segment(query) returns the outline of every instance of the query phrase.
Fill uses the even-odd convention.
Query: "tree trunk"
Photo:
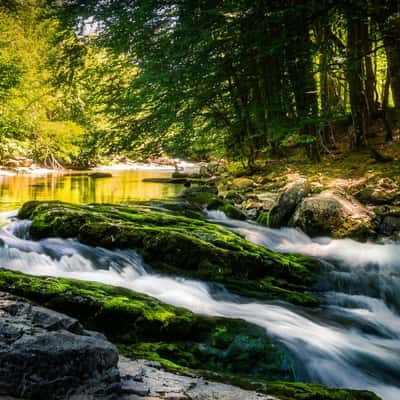
[[[376,81],[373,67],[372,58],[372,48],[370,38],[368,21],[363,21],[361,28],[362,29],[361,36],[363,53],[364,53],[365,79],[365,99],[367,111],[369,121],[377,112],[376,107],[375,95],[376,89]]]
[[[360,148],[366,144],[364,122],[366,117],[365,108],[365,102],[363,90],[362,57],[362,39],[363,23],[359,18],[348,15],[347,18],[348,36],[347,41],[348,53],[347,57],[348,57],[347,79],[349,84],[350,102],[353,123],[354,145],[356,148]]]
[[[294,27],[295,32],[291,33],[294,35],[287,52],[292,55],[288,67],[290,77],[292,83],[296,106],[297,116],[299,120],[303,125],[302,132],[306,137],[306,148],[309,158],[315,161],[320,160],[319,148],[317,131],[318,107],[317,87],[314,75],[312,45],[310,35],[310,28],[307,16],[305,13],[302,18],[298,18],[290,25]]]
[[[393,134],[391,126],[388,117],[387,113],[388,103],[389,94],[390,78],[389,68],[387,68],[386,80],[385,83],[383,96],[382,103],[382,117],[384,125],[386,130],[385,141],[389,142],[393,140]]]
[[[397,36],[393,36],[394,34],[384,36],[384,44],[387,56],[390,80],[390,83],[394,104],[397,112],[400,116],[400,40],[399,42],[400,34],[400,28],[397,32]]]

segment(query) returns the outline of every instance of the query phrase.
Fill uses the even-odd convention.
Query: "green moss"
[[[229,218],[240,220],[244,220],[246,219],[246,215],[238,208],[230,203],[227,203],[226,201],[226,203],[218,208],[219,210],[224,212]]]
[[[305,305],[318,305],[317,299],[306,293],[315,280],[315,262],[300,255],[283,255],[248,242],[239,236],[212,223],[156,211],[141,207],[106,205],[77,206],[58,202],[36,202],[24,204],[19,215],[33,220],[30,230],[31,237],[38,239],[48,237],[75,237],[85,244],[110,248],[132,248],[138,251],[154,269],[163,273],[189,277],[221,283],[238,294],[265,299],[277,298]]]
[[[306,384],[302,383],[276,382],[270,382],[268,385],[268,389],[270,394],[279,396],[280,399],[285,400],[375,400],[379,398],[376,395],[368,391],[361,391],[341,389],[330,389],[320,385]]]

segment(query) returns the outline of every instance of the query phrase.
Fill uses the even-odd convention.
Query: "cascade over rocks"
[[[190,277],[224,284],[229,290],[245,296],[266,299],[276,298],[303,305],[318,305],[318,300],[306,292],[315,281],[316,262],[301,255],[283,255],[251,243],[237,235],[212,223],[151,210],[143,207],[104,205],[79,206],[59,202],[29,202],[24,205],[19,213],[19,218],[32,220],[30,234],[34,240],[51,237],[76,238],[84,244],[109,248],[131,248],[140,252],[153,269],[163,273]]]
[[[25,300],[0,292],[0,397],[12,400],[28,399],[69,400],[119,400],[160,399],[211,400],[216,397],[222,400],[287,400],[379,400],[372,392],[328,388],[318,385],[290,382],[294,372],[284,349],[270,341],[264,329],[241,320],[197,315],[187,310],[167,305],[151,297],[125,289],[94,283],[59,278],[37,277],[0,269],[0,290],[8,290],[40,304],[77,317],[84,326],[103,331],[125,357],[118,357],[115,347],[100,334],[84,330],[77,320],[49,309],[32,305]],[[212,376],[221,383],[213,382],[198,375]],[[162,367],[168,367],[168,373]]]

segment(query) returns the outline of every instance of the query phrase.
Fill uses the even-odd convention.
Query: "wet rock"
[[[381,234],[389,236],[400,232],[400,217],[396,216],[390,216],[390,215],[384,217],[382,222],[380,225],[379,230]]]
[[[87,175],[93,179],[108,178],[112,178],[112,174],[111,173],[103,172],[96,172],[92,173],[88,174],[90,175]]]
[[[300,203],[310,192],[311,188],[309,183],[306,179],[302,179],[295,182],[288,184],[284,189],[279,196],[277,200],[271,209],[268,216],[268,222],[269,226],[275,228],[288,225],[289,221],[293,214],[296,208]],[[266,220],[262,219],[261,224]]]
[[[297,208],[290,222],[291,226],[298,227],[311,236],[316,236],[329,235],[335,238],[350,237],[362,240],[371,237],[375,235],[376,223],[373,213],[359,203],[353,197],[345,197],[343,194],[329,190],[326,190],[317,195],[311,197],[305,198]]]
[[[243,212],[237,207],[228,202],[226,202],[226,203],[218,207],[218,210],[224,212],[226,216],[233,219],[242,220],[246,220],[247,218],[246,214]]]
[[[299,255],[282,255],[248,242],[239,236],[212,223],[149,210],[144,210],[133,206],[103,205],[81,206],[56,202],[33,202],[24,204],[18,216],[23,219],[33,219],[29,231],[32,238],[37,239],[52,237],[76,238],[85,244],[110,248],[131,248],[139,251],[154,270],[164,273],[184,276],[223,284],[234,292],[247,296],[266,298],[274,298],[276,294],[282,299],[303,304],[315,304],[315,298],[305,292],[315,281],[315,262]],[[195,200],[202,204],[210,205],[207,199],[222,201],[208,192],[198,194],[207,195],[205,201]]]
[[[116,348],[101,335],[83,329],[77,320],[47,309],[29,304],[13,296],[0,292],[0,394],[31,399],[63,399],[71,395],[87,394],[99,396],[106,395],[111,391],[117,393],[120,388],[120,378],[117,368],[118,354]]]

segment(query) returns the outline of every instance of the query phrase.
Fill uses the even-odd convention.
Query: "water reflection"
[[[176,196],[183,190],[182,186],[156,183],[143,183],[142,179],[146,178],[169,177],[171,173],[162,171],[143,171],[131,170],[129,171],[112,171],[113,178],[94,178],[83,173],[69,175],[53,174],[38,177],[21,175],[13,176],[0,176],[0,210],[11,210],[19,207],[25,202],[31,200],[60,200],[73,203],[117,203],[132,200],[144,200],[159,199]]]

